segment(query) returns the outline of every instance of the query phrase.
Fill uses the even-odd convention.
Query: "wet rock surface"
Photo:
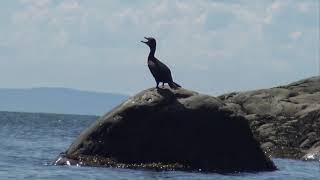
[[[158,89],[152,88],[141,92],[123,103],[93,123],[90,127],[83,131],[66,152],[60,155],[54,163],[60,165],[77,164],[81,165],[132,168],[143,168],[161,170],[184,170],[213,172],[258,171],[269,171],[277,169],[272,161],[266,156],[253,136],[246,118],[230,110],[228,106],[220,99],[184,89],[172,90],[167,87]],[[262,133],[266,135],[271,134],[278,135],[273,132],[274,123],[260,128]],[[273,147],[277,143],[271,142],[264,145],[266,147]]]
[[[320,76],[302,80],[285,86],[281,86],[269,89],[265,89],[245,92],[240,92],[230,93],[219,96],[222,101],[227,104],[227,107],[235,112],[244,116],[249,120],[249,123],[255,137],[260,143],[265,152],[274,157],[311,160],[313,158],[305,158],[307,157],[319,157],[320,141]],[[316,155],[311,156],[310,153],[315,154]]]

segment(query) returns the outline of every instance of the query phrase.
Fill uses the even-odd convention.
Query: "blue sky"
[[[63,87],[106,92],[133,94],[143,89],[154,86],[155,82],[148,69],[146,63],[149,49],[143,44],[139,42],[145,36],[152,36],[156,38],[158,44],[156,56],[171,68],[174,80],[186,88],[210,94],[217,95],[227,92],[247,90],[270,87],[287,83],[304,78],[317,75],[319,70],[319,10],[320,6],[318,0],[272,0],[261,1],[241,0],[223,1],[163,0],[147,1],[139,0],[135,1],[89,0],[2,0],[0,9],[0,88],[59,87]]]

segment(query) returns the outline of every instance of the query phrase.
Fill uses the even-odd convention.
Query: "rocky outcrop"
[[[310,161],[308,160],[315,161],[319,161],[320,159],[320,146],[315,146],[317,147],[310,148],[302,158],[304,160]]]
[[[316,149],[320,150],[320,77],[318,76],[296,82],[285,86],[281,86],[269,89],[265,89],[246,92],[240,92],[230,93],[219,96],[220,99],[226,103],[229,109],[237,113],[246,117],[249,121],[250,126],[256,139],[261,142],[261,147],[270,155],[274,157],[289,158],[293,158],[298,159],[307,157],[320,157],[320,156],[308,156],[307,153],[314,153]]]
[[[173,90],[166,87],[158,89],[152,88],[144,91],[129,99],[93,123],[90,127],[83,131],[66,152],[60,155],[55,163],[59,165],[70,164],[78,164],[94,166],[100,166],[134,168],[149,168],[161,170],[192,170],[225,172],[244,171],[268,171],[277,169],[273,163],[263,152],[260,147],[258,142],[254,139],[246,119],[242,116],[237,115],[226,106],[220,99],[183,89]]]

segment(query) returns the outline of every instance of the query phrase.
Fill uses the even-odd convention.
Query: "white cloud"
[[[280,9],[282,5],[280,1],[276,1],[272,3],[270,7],[270,8],[272,11],[276,11]]]
[[[62,31],[58,32],[56,36],[54,36],[54,42],[56,47],[58,48],[62,48],[66,47],[66,46],[69,42],[69,36],[64,30],[60,30]]]
[[[76,1],[64,1],[66,2],[62,2],[59,6],[58,8],[62,11],[65,12],[69,12],[81,10],[82,8],[78,2]]]
[[[295,31],[290,33],[289,32],[289,37],[294,40],[296,40],[300,38],[302,34],[303,33],[299,31]]]
[[[267,24],[273,23],[271,22],[273,21],[275,14],[276,14],[282,11],[283,11],[283,9],[287,6],[288,2],[285,0],[281,0],[283,1],[275,1],[269,5],[267,7],[265,11],[265,15],[263,19],[263,22]]]
[[[269,24],[272,22],[273,16],[271,14],[267,14],[269,15],[266,15],[263,21],[264,23]]]
[[[306,2],[301,2],[303,3],[298,3],[297,6],[298,11],[302,13],[308,13],[310,9],[311,4],[310,6],[310,4]]]
[[[39,5],[33,6],[33,5],[26,8],[25,10],[14,13],[12,18],[13,22],[14,23],[18,25],[30,24],[33,25],[34,23],[38,23],[45,22],[47,19],[50,13],[48,7],[42,4],[40,7]],[[37,0],[36,2],[38,2]]]
[[[52,1],[50,0],[21,0],[19,1],[23,4],[39,7],[45,7],[49,5],[49,3],[50,5]]]

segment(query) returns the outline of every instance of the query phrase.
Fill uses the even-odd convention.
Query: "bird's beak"
[[[148,41],[140,41],[143,43],[147,44],[147,43],[149,40],[149,38],[145,37],[144,38]]]

